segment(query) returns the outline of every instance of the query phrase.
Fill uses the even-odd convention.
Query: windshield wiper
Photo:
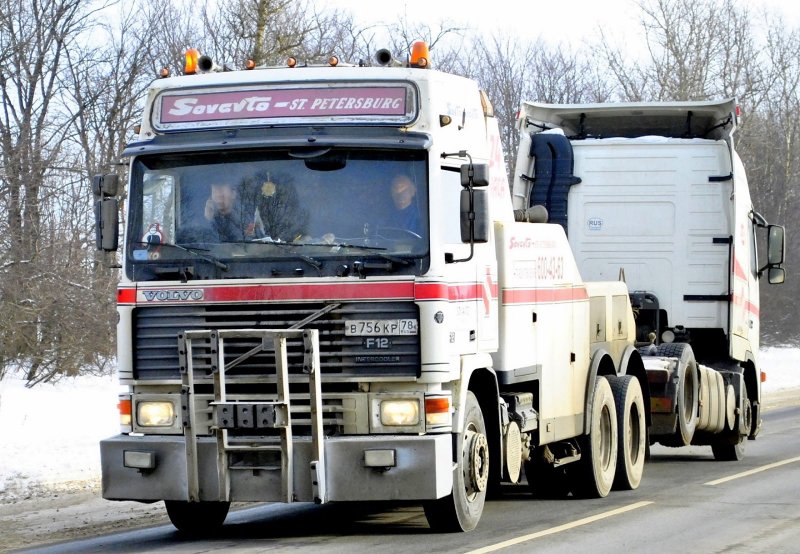
[[[374,246],[358,245],[346,243],[336,243],[330,246],[335,246],[343,248],[351,248],[358,249],[372,253],[393,264],[398,264],[406,266],[412,263],[410,260],[396,256],[383,252],[387,248]],[[388,267],[387,269],[392,269],[392,267]]]
[[[227,271],[229,266],[210,254],[206,254],[202,253],[205,249],[194,247],[187,247],[179,244],[171,243],[161,243],[159,242],[153,243],[141,241],[135,244],[146,245],[150,247],[155,247],[164,246],[174,248],[178,250],[186,252],[196,257],[212,264],[223,271]]]
[[[295,251],[291,248],[298,246],[305,246],[310,244],[302,243],[291,243],[273,239],[269,237],[263,237],[265,238],[254,239],[249,242],[279,246],[285,248],[295,257],[307,263],[319,271],[323,264],[318,260],[310,256]]]

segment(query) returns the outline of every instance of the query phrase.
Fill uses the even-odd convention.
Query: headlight
[[[174,408],[172,402],[164,401],[142,401],[137,404],[137,422],[140,426],[147,427],[168,427],[173,424],[174,412]]]
[[[414,426],[419,424],[419,403],[417,399],[398,399],[382,401],[380,405],[380,420],[382,425],[387,426]]]

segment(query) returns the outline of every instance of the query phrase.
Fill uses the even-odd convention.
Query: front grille
[[[189,330],[260,329],[287,329],[327,308],[325,303],[305,303],[273,305],[224,305],[149,306],[136,308],[133,314],[134,336],[134,377],[141,380],[180,379],[178,345],[178,335]],[[378,344],[363,337],[345,335],[345,322],[354,319],[418,319],[418,308],[411,302],[376,302],[372,303],[343,303],[311,321],[306,327],[319,329],[320,366],[324,382],[326,376],[332,377],[419,376],[420,350],[419,335],[393,336]],[[274,374],[275,363],[273,352],[265,351],[252,356],[225,373],[232,379]],[[193,346],[195,378],[201,380],[211,376],[212,354],[210,344],[194,341]],[[225,340],[225,359],[226,365],[260,344],[259,340],[242,338]],[[304,357],[302,340],[289,341],[289,374],[302,374]]]

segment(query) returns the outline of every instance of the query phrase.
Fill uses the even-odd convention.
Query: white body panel
[[[538,378],[541,392],[540,420],[544,423],[539,434],[542,443],[574,436],[581,431],[575,429],[575,422],[584,412],[590,362],[589,339],[589,298],[561,227],[547,224],[511,223],[499,224],[495,226],[497,244],[501,295],[500,348],[494,356],[495,370],[514,374],[507,381]]]
[[[727,144],[718,141],[669,139],[650,141],[646,139],[600,139],[574,142],[575,172],[583,181],[571,187],[569,197],[569,238],[579,265],[586,279],[605,280],[618,278],[622,271],[630,290],[654,291],[662,308],[668,312],[670,325],[682,325],[688,328],[721,328],[727,331],[728,305],[722,302],[691,302],[683,300],[685,295],[716,296],[727,294],[730,269],[728,243],[714,243],[715,238],[728,239],[733,229],[732,182],[709,182],[709,176],[729,175],[731,166]]]

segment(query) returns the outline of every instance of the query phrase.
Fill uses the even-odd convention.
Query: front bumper
[[[327,501],[419,500],[441,498],[451,492],[453,471],[452,434],[418,436],[411,435],[351,436],[327,438],[324,442]],[[149,501],[166,500],[189,500],[189,474],[184,436],[137,436],[119,435],[101,441],[102,493],[104,499]],[[221,487],[218,466],[217,441],[212,437],[199,437],[197,441],[197,464],[200,501],[282,501],[281,470],[250,462],[229,464],[228,474],[230,495],[225,499],[225,487]],[[311,441],[295,438],[293,445],[293,496],[295,501],[313,501],[311,458]],[[367,467],[368,451],[393,451],[394,467]],[[125,467],[126,451],[129,459],[151,460],[153,467],[141,468]]]

